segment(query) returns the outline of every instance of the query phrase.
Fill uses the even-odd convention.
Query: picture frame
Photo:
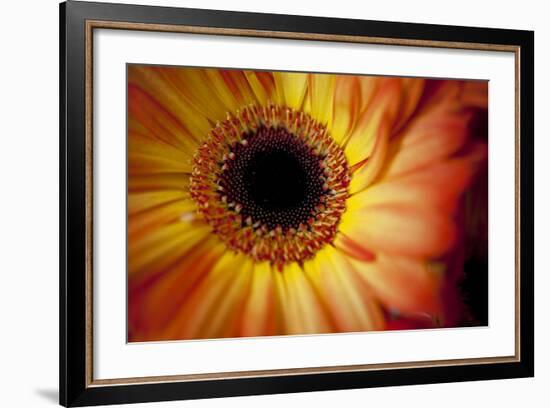
[[[532,31],[389,22],[177,8],[69,1],[60,4],[60,386],[60,404],[64,406],[80,406],[314,391],[528,377],[534,376],[534,37]],[[128,375],[121,378],[96,378],[94,353],[99,349],[94,305],[98,300],[94,271],[99,266],[93,257],[98,235],[94,231],[94,219],[97,215],[94,205],[94,171],[103,163],[96,157],[95,138],[96,85],[93,62],[96,55],[96,33],[100,30],[112,30],[123,33],[169,33],[174,36],[189,35],[252,39],[267,42],[277,40],[325,43],[340,47],[363,44],[384,47],[404,47],[413,53],[420,49],[431,50],[480,51],[513,55],[514,68],[514,119],[513,134],[514,166],[509,168],[515,179],[510,181],[514,192],[514,265],[509,265],[514,271],[513,297],[507,295],[515,311],[513,321],[514,352],[509,355],[391,362],[292,367],[284,369],[237,370],[177,375]],[[490,223],[489,234],[498,230]]]

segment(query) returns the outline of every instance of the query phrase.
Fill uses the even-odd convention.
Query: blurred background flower
[[[143,341],[446,327],[487,324],[487,82],[168,67],[129,65],[128,74],[128,341]]]

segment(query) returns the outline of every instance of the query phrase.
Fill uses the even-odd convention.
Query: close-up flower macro
[[[128,340],[132,342],[462,327],[487,325],[487,121],[488,81],[483,81],[158,66],[129,64],[128,69]]]

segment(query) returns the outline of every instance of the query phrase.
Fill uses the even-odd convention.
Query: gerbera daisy
[[[452,326],[458,324],[450,286],[457,287],[456,271],[462,271],[464,195],[486,163],[486,143],[473,132],[472,121],[487,111],[487,84],[483,82],[359,76],[129,65],[128,78],[128,340],[141,341],[341,332]]]

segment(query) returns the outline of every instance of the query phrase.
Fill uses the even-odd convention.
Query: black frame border
[[[511,378],[534,377],[534,32],[530,31],[374,21],[161,7],[69,1],[60,4],[59,14],[60,34],[60,209],[60,345],[60,404],[66,406],[82,406],[298,392]],[[518,148],[520,172],[520,191],[515,193],[521,200],[519,231],[520,258],[517,262],[520,269],[520,361],[504,363],[447,365],[441,366],[323,373],[138,384],[90,386],[86,384],[86,228],[86,24],[86,20],[92,20],[253,30],[417,40],[517,46],[520,51],[519,128],[522,143]]]

